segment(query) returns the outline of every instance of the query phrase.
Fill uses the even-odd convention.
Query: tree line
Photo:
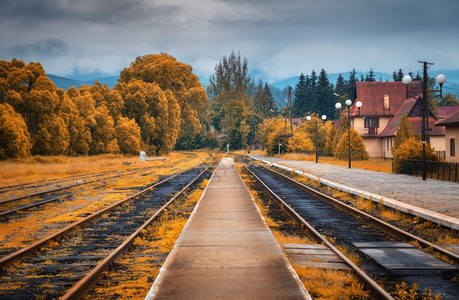
[[[20,60],[0,61],[0,158],[4,159],[32,155],[94,155],[108,153],[136,154],[142,149],[151,155],[168,153],[181,140],[186,140],[185,136],[195,136],[200,134],[208,103],[208,97],[197,76],[193,74],[191,66],[180,62],[169,54],[140,56],[121,72],[119,81],[113,89],[97,82],[92,86],[73,87],[65,91],[56,87],[46,75],[42,65],[34,62],[27,64]]]
[[[375,82],[376,80],[374,72],[372,68],[365,76],[361,74],[359,79],[354,68],[350,73],[348,79],[344,79],[340,73],[335,84],[330,83],[327,73],[323,68],[318,75],[313,69],[311,73],[305,76],[302,72],[294,89],[294,96],[292,108],[292,115],[299,118],[303,117],[308,113],[314,112],[321,115],[325,114],[328,118],[335,119],[338,117],[335,107],[335,103],[340,102],[343,106],[346,99],[356,100],[356,82]],[[447,94],[440,99],[436,99],[428,103],[431,109],[435,114],[437,106],[453,106],[459,104],[454,95]],[[394,81],[401,81],[405,75],[402,69],[397,70],[399,71],[394,71],[392,75]],[[433,90],[436,83],[435,78],[428,77],[428,89]],[[423,81],[419,73],[415,76],[411,71],[406,74],[410,75],[414,81]],[[433,98],[431,94],[429,98]]]

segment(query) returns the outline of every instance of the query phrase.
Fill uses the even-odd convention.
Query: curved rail
[[[408,242],[415,241],[419,243],[419,245],[425,248],[430,248],[452,260],[455,264],[459,264],[459,256],[458,254],[443,248],[424,239],[388,223],[376,217],[355,208],[332,197],[314,189],[286,175],[261,165],[261,167],[295,184],[308,192],[312,193],[336,207],[356,216],[363,218],[380,230],[403,241]]]
[[[360,278],[367,288],[369,288],[377,298],[382,299],[389,299],[393,300],[394,298],[378,284],[372,279],[361,269],[350,260],[343,254],[317,231],[286,203],[269,188],[263,181],[244,165],[245,168],[253,178],[255,178],[260,185],[275,199],[278,204],[290,217],[296,221],[319,241],[325,245],[346,263],[356,274]]]

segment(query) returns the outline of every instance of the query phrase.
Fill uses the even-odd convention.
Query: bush
[[[396,149],[394,150],[393,167],[393,173],[401,173],[403,168],[403,162],[406,160],[422,160],[422,142],[416,140],[413,136],[403,143]],[[432,161],[438,161],[439,159],[435,154],[433,150],[430,145],[431,144],[426,144],[426,159]]]

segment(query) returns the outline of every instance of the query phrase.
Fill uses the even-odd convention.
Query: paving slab
[[[323,244],[303,244],[285,243],[281,245],[289,260],[293,266],[317,267],[318,268],[332,269],[349,270],[350,268],[345,264],[343,260],[332,251]]]
[[[260,213],[251,196],[237,172],[232,159],[225,158],[218,166],[177,241],[145,299],[311,299]]]
[[[426,273],[430,274],[434,272],[437,272],[453,270],[459,270],[457,266],[443,262],[432,255],[424,252],[407,243],[393,243],[393,244],[386,242],[367,242],[365,243],[353,243],[357,248],[393,274],[413,274]]]

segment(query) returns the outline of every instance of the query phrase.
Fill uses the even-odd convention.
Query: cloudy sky
[[[10,59],[14,57],[27,61],[37,61],[43,64],[48,73],[71,76],[75,70],[84,73],[100,72],[106,75],[117,74],[138,56],[153,53],[166,52],[191,65],[200,77],[207,79],[214,69],[216,63],[233,50],[248,58],[249,68],[270,82],[324,68],[329,73],[349,71],[353,68],[365,72],[371,68],[380,72],[390,72],[399,68],[416,72],[422,67],[417,60],[427,60],[435,63],[434,68],[445,69],[459,69],[459,0],[297,0],[111,0],[0,0],[0,59]]]

